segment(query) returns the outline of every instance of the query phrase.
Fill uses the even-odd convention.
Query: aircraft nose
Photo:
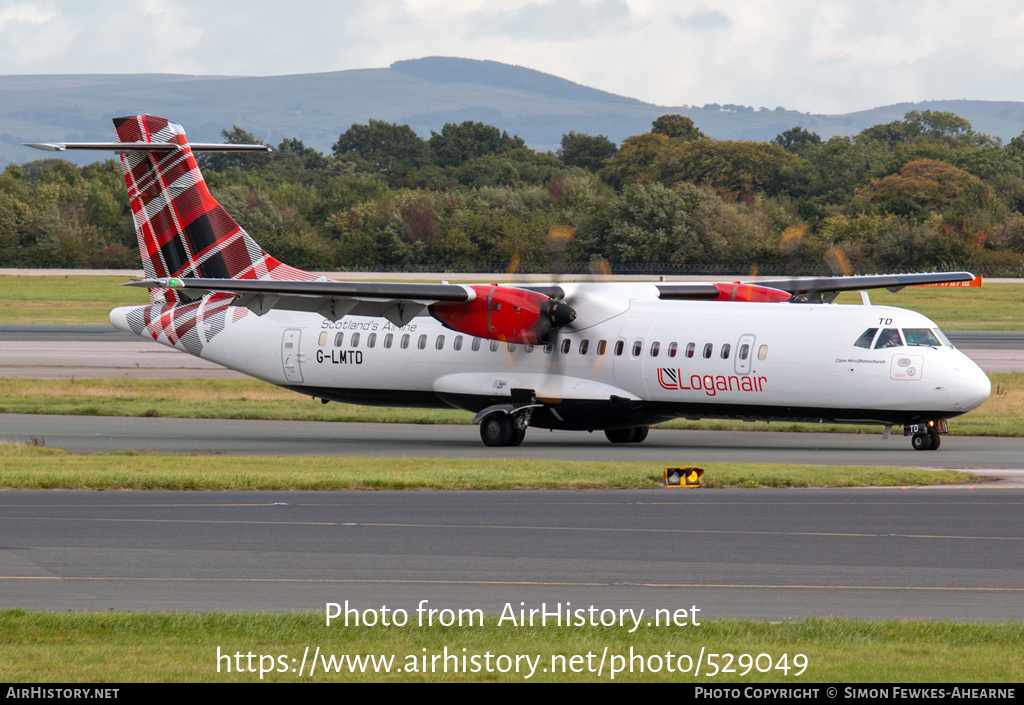
[[[991,392],[991,382],[982,370],[972,361],[965,356],[962,360],[955,364],[949,379],[949,392],[951,401],[955,407],[964,411],[969,411],[978,407],[987,399]]]

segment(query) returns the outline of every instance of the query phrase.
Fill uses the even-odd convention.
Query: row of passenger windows
[[[350,348],[358,348],[361,342],[368,348],[374,348],[378,341],[378,333],[368,333],[364,339],[360,332],[352,332],[347,342]],[[491,352],[497,352],[502,344],[498,341],[473,337],[470,347],[474,351],[479,351],[486,342]],[[680,353],[680,344],[672,341],[663,349],[667,358],[676,358]],[[639,357],[644,353],[645,341],[638,339],[631,344],[630,353],[632,357]],[[750,344],[742,343],[736,352],[740,360],[747,360],[752,352]],[[658,357],[662,352],[662,342],[656,341],[650,343],[647,352],[650,357]],[[709,359],[715,356],[715,344],[706,342],[701,351],[702,358]],[[682,350],[682,355],[687,358],[696,357],[697,343],[689,342]],[[733,345],[725,343],[718,348],[718,358],[730,359]],[[590,339],[579,340],[577,353],[584,356],[591,351]],[[400,349],[408,349],[412,343],[412,334],[402,334],[397,342]],[[620,356],[625,353],[626,340],[617,340],[612,347],[613,355]],[[596,355],[605,355],[608,350],[608,341],[599,339],[594,347]],[[429,342],[427,334],[420,334],[415,341],[416,349],[423,350],[427,348]],[[383,334],[382,344],[383,348],[392,348],[396,342],[394,333]],[[561,353],[568,354],[572,352],[574,342],[567,338],[561,341],[559,348]],[[445,349],[446,335],[437,335],[433,344],[435,350]],[[464,335],[456,335],[451,344],[454,351],[463,349]],[[337,332],[334,337],[334,347],[342,347],[345,343],[345,332]],[[758,360],[766,360],[768,345],[761,345],[757,352]],[[318,343],[322,347],[327,345],[329,333],[322,331]],[[515,352],[520,345],[516,343],[506,343],[508,352]],[[543,346],[544,353],[551,353],[555,347],[551,344]],[[525,352],[532,353],[535,345],[523,345]]]
[[[940,331],[923,328],[908,328],[902,329],[902,338],[900,329],[892,328],[884,328],[879,334],[879,328],[873,327],[865,330],[855,342],[854,346],[872,350],[872,341],[874,349],[908,346],[924,346],[939,347],[943,345],[951,346],[951,344]]]

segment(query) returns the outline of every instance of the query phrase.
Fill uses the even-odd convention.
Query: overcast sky
[[[946,99],[1024,100],[1024,3],[1010,0],[305,0],[286,4],[277,0],[0,0],[0,73],[176,73],[234,75],[273,75],[385,67],[394,61],[435,55],[494,60],[533,68],[590,86],[664,106],[728,103],[820,113],[843,113],[900,102]]]

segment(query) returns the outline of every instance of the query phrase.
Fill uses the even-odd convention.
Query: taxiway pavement
[[[1024,523],[1019,522],[1024,489],[964,488],[913,489],[545,492],[0,492],[0,606],[56,610],[322,610],[331,601],[362,609],[404,609],[412,615],[424,599],[430,609],[478,609],[498,615],[507,605],[618,608],[699,609],[702,620],[733,616],[776,620],[816,616],[1004,621],[1019,619],[1024,602]]]

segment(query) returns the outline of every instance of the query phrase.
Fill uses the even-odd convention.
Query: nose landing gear
[[[947,425],[945,419],[938,419],[916,424],[909,424],[904,427],[904,436],[911,436],[912,447],[916,450],[936,450],[940,447],[941,439],[941,434],[947,432]]]

